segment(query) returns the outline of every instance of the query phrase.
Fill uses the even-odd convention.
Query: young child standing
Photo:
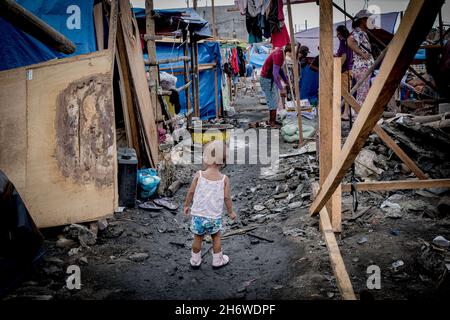
[[[184,206],[184,213],[186,217],[191,215],[191,230],[194,234],[190,263],[192,267],[199,267],[202,261],[201,252],[202,241],[205,234],[210,234],[213,242],[213,257],[212,266],[216,268],[226,265],[229,261],[229,256],[222,254],[221,242],[222,216],[224,203],[226,205],[229,217],[234,220],[236,217],[232,207],[232,202],[230,194],[230,183],[228,177],[220,172],[220,168],[225,162],[225,157],[224,144],[218,141],[214,141],[207,144],[204,149],[203,160],[205,166],[205,170],[201,170],[196,173],[187,195]],[[192,208],[189,207],[192,201]]]

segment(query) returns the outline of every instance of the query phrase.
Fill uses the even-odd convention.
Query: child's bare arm
[[[224,188],[224,200],[228,213],[229,217],[232,219],[236,219],[236,215],[234,211],[233,212],[232,201],[230,191],[230,185],[228,177],[226,175],[225,179]]]
[[[196,174],[187,193],[184,205],[184,214],[187,215],[189,214],[189,207],[193,199],[199,176],[199,175],[197,172]]]

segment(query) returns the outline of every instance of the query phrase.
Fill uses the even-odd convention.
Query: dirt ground
[[[203,246],[204,262],[199,270],[190,269],[189,260],[192,237],[182,213],[182,204],[188,188],[186,183],[175,195],[173,200],[181,206],[176,212],[165,210],[151,212],[138,209],[128,210],[109,218],[106,230],[100,231],[95,246],[81,247],[76,241],[72,246],[56,247],[57,236],[63,233],[61,228],[44,230],[46,254],[29,279],[5,299],[307,299],[340,299],[325,243],[318,226],[318,218],[309,216],[311,181],[318,181],[318,165],[313,152],[286,158],[281,161],[282,178],[261,179],[261,165],[228,165],[223,172],[230,177],[234,206],[242,224],[233,224],[225,217],[225,233],[244,227],[256,226],[251,232],[223,239],[223,251],[230,256],[230,265],[214,271],[211,266],[210,241],[205,241]],[[427,263],[442,257],[430,250],[428,245],[438,234],[450,240],[450,221],[448,217],[436,217],[436,208],[440,195],[422,196],[413,191],[399,192],[359,192],[359,209],[353,214],[351,209],[352,199],[349,194],[343,194],[343,232],[337,236],[339,246],[357,296],[363,299],[448,299],[448,292],[438,289],[438,265],[431,266]],[[252,122],[265,119],[268,115],[265,105],[260,105],[255,97],[241,94],[237,100],[235,118]],[[73,264],[81,266],[81,290],[70,290],[65,287],[66,267]],[[379,266],[381,273],[381,290],[368,290],[366,283],[368,278],[367,269],[370,265]],[[403,195],[397,201],[405,204],[397,215],[390,215],[380,205],[394,193]],[[281,142],[281,153],[295,152],[294,145]],[[183,171],[185,181],[199,168],[188,168]],[[136,253],[145,253],[141,260],[131,257]],[[256,213],[255,205],[264,205],[264,209]],[[391,265],[400,260],[404,263],[397,268]],[[256,238],[248,233],[265,238],[269,241]],[[288,201],[283,193],[292,195]],[[79,247],[79,252],[69,250]]]

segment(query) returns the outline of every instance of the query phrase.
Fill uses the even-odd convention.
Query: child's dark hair
[[[344,39],[347,39],[349,37],[350,33],[348,29],[347,29],[345,25],[339,25],[336,30],[336,31],[340,33]]]

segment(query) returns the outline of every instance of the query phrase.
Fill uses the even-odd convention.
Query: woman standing
[[[353,63],[353,51],[349,47],[347,42],[350,35],[348,30],[345,25],[339,25],[336,30],[336,33],[340,43],[338,50],[335,56],[342,58],[341,81],[341,90],[349,92],[351,88],[352,71]],[[347,121],[349,120],[349,115],[350,115],[348,102],[344,106],[344,111],[342,115],[342,120]]]
[[[348,45],[354,53],[353,58],[352,74],[356,81],[358,82],[363,79],[374,62],[374,59],[371,53],[371,47],[367,33],[368,28],[367,25],[367,20],[371,15],[369,11],[365,10],[361,10],[356,15],[353,24],[353,30],[348,39]],[[370,86],[370,75],[362,84],[357,91],[357,95],[356,100],[362,105],[368,93]]]
[[[282,67],[285,59],[285,55],[287,52],[291,52],[291,45],[287,44],[283,49],[278,47],[267,57],[261,70],[260,79],[261,88],[265,95],[270,114],[270,118],[269,123],[272,128],[276,128],[280,127],[276,123],[276,111],[278,104],[279,95],[282,97],[286,97],[286,91],[281,82],[281,78],[286,83],[288,83],[287,78],[283,71]]]

